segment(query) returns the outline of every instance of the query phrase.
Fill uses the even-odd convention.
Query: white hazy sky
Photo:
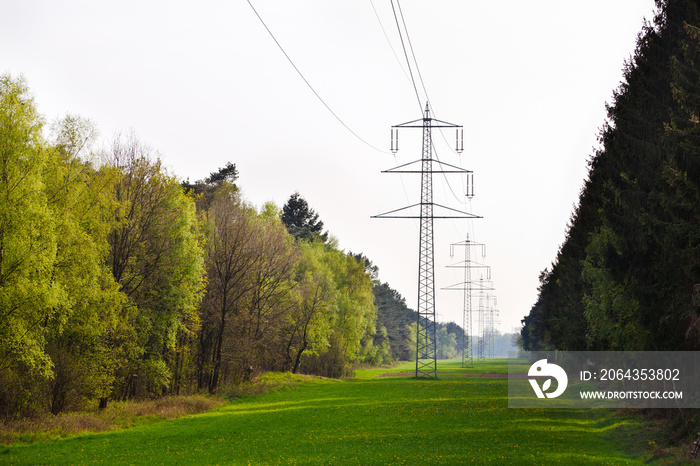
[[[410,307],[416,307],[418,231],[417,221],[369,219],[372,215],[419,202],[418,175],[380,174],[382,170],[420,158],[420,131],[401,133],[401,149],[396,158],[368,147],[345,129],[314,96],[274,43],[245,0],[186,2],[182,1],[0,0],[0,73],[24,74],[47,121],[71,112],[94,120],[106,142],[117,132],[134,130],[141,140],[158,151],[165,164],[182,179],[199,180],[229,161],[237,164],[245,197],[256,206],[271,200],[281,207],[295,190],[307,199],[345,250],[364,253],[380,267],[380,277],[405,296]],[[436,303],[440,321],[462,321],[462,292],[439,289],[462,281],[463,270],[444,268],[462,257],[449,258],[450,243],[462,241],[469,231],[475,241],[486,242],[503,332],[518,326],[536,299],[539,272],[550,265],[564,237],[566,224],[579,193],[612,93],[621,80],[623,63],[632,53],[644,19],[653,20],[653,0],[529,1],[403,0],[401,5],[423,79],[437,118],[465,126],[464,153],[458,158],[436,132],[436,148],[441,160],[475,171],[475,194],[470,211],[484,218],[472,221],[435,220]],[[422,117],[406,71],[402,51],[389,0],[374,0],[377,16],[370,0],[252,0],[255,7],[302,73],[331,108],[350,128],[371,144],[388,152],[390,126]],[[450,176],[451,191],[442,177],[434,177],[435,202],[463,209],[463,180]]]

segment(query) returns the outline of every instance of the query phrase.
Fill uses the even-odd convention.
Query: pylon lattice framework
[[[496,320],[498,316],[499,311],[494,308],[493,306],[489,306],[489,313],[487,317],[487,322],[486,326],[487,338],[486,337],[487,346],[486,357],[491,358],[495,358],[495,325],[497,324]],[[495,296],[494,298],[494,305],[495,303]]]
[[[481,279],[478,310],[478,327],[477,331],[480,338],[477,347],[477,361],[483,361],[488,357],[492,357],[491,352],[492,354],[494,325],[493,324],[492,301],[495,306],[495,296],[486,292],[494,290],[489,279],[484,285],[484,279]]]
[[[485,244],[471,241],[468,234],[466,240],[461,242],[451,244],[450,256],[454,258],[454,247],[460,246],[464,247],[464,261],[459,263],[448,265],[448,268],[464,268],[464,282],[442,289],[449,290],[462,290],[464,293],[463,306],[462,367],[473,367],[473,356],[474,352],[472,335],[473,323],[472,292],[476,290],[480,290],[484,283],[480,281],[476,282],[472,280],[472,269],[485,269],[487,279],[490,279],[490,266],[472,260],[471,256],[473,247],[480,247],[482,259],[486,256]]]
[[[421,128],[423,132],[421,160],[416,161],[387,170],[382,173],[421,173],[421,203],[405,207],[374,216],[372,218],[420,218],[417,327],[416,358],[416,377],[437,378],[436,323],[434,274],[434,240],[433,219],[481,218],[471,214],[433,203],[432,173],[456,173],[471,174],[471,171],[438,161],[433,159],[432,128],[456,128],[456,150],[460,153],[463,149],[462,135],[463,131],[462,126],[431,118],[427,102],[423,118],[393,126],[391,133],[391,149],[394,154],[398,151],[398,128]],[[420,204],[420,217],[405,212]],[[435,215],[434,207],[438,207],[447,213]],[[408,167],[420,162],[420,171]],[[433,170],[433,162],[439,165],[439,170]]]

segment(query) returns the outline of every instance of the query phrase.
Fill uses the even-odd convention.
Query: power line
[[[403,179],[403,175],[399,172],[399,176],[403,190],[407,203],[410,204],[410,202],[405,185]],[[395,154],[394,155],[394,159],[396,163],[396,167],[400,166],[399,165],[398,161]],[[415,219],[413,219],[413,223],[416,230],[418,230],[418,226],[416,223]],[[413,210],[411,207],[410,212],[411,210],[411,215],[413,215]]]
[[[404,28],[411,53],[416,69],[420,81],[427,100],[430,101],[419,67],[417,62],[412,44],[402,11],[399,0],[396,0],[399,12]]]
[[[370,0],[370,3],[381,28],[384,36],[395,58],[405,77],[410,81],[410,77],[406,72],[401,63],[401,61],[396,52],[390,40],[379,15],[372,0]]]
[[[428,102],[427,107],[432,109],[432,105],[430,101],[426,87],[417,61],[403,13],[400,4],[400,0],[396,0],[403,27],[417,73],[427,100]],[[458,202],[464,204],[468,211],[471,211],[471,197],[474,191],[470,194],[468,184],[467,185],[467,198],[466,202],[459,199],[452,187],[450,182],[445,173],[443,171],[443,176],[444,180],[452,194]],[[479,312],[479,323],[482,328],[480,345],[479,350],[479,354],[483,359],[484,342],[487,331],[484,325],[484,319],[483,310],[480,303]],[[411,66],[406,49],[396,13],[392,0],[392,7],[400,36],[402,40],[402,45],[404,48],[404,55],[410,70],[411,70]],[[430,143],[435,159],[439,162],[440,160],[431,137]],[[412,83],[417,97],[419,95],[413,73],[411,72]],[[493,317],[489,322],[490,338],[492,338],[493,332]],[[473,230],[473,223],[470,218],[467,227],[468,230]],[[440,127],[438,128],[443,138],[447,142],[445,136]],[[453,224],[457,230],[456,226],[453,219]],[[459,155],[460,155],[460,152],[454,151]],[[460,166],[461,164],[461,156],[460,158]],[[419,100],[419,104],[421,104],[420,99]],[[462,187],[464,191],[464,185]],[[490,315],[492,317],[492,311]]]
[[[412,43],[405,20],[400,3],[400,0],[396,0],[398,9],[406,36],[409,47],[421,85],[432,112],[437,119],[437,114],[431,101],[421,73]],[[447,142],[441,127],[439,131],[446,142]],[[422,109],[422,104],[419,100],[419,103]],[[405,57],[408,63],[408,56]],[[399,35],[401,31],[399,27]],[[397,27],[398,25],[398,19],[397,21]],[[457,152],[451,149],[455,153]],[[415,88],[415,81],[414,86]]]
[[[403,28],[417,74],[427,101],[427,107],[432,109],[432,104],[429,97],[415,53],[410,36],[400,4],[400,0],[396,0],[397,5]],[[394,5],[392,0],[392,7],[398,30],[404,51],[405,58],[411,72],[412,83],[416,96],[419,100],[419,106],[421,103],[416,82],[412,71],[410,62],[399,22]],[[470,211],[470,197],[466,200],[462,200],[458,197],[445,173],[442,173],[444,181],[452,194],[457,201],[462,204]],[[429,141],[435,158],[439,163],[440,159],[436,148],[432,139]],[[445,142],[448,142],[441,128],[437,127]],[[473,229],[473,225],[470,219],[467,229]],[[455,230],[459,233],[454,220],[452,220]],[[467,196],[469,196],[469,188],[466,188]],[[461,152],[453,151],[459,155]],[[465,190],[462,184],[463,192]],[[461,164],[461,156],[460,158],[460,166]]]
[[[433,114],[437,119],[437,114],[431,101],[420,70],[410,36],[405,20],[400,3],[400,0],[396,0],[398,9],[406,36],[409,47],[421,85],[429,105]],[[438,128],[443,138],[447,142],[443,132],[442,128]],[[408,63],[408,57],[406,54],[406,59]],[[401,34],[400,27],[399,29],[399,34]],[[397,21],[397,27],[398,25],[398,19]],[[414,81],[414,87],[416,86]],[[453,150],[453,152],[457,152]],[[421,107],[422,109],[422,102]]]
[[[429,105],[432,108],[429,97],[415,54],[402,10],[400,5],[400,1],[396,0],[399,13],[397,17],[396,9],[392,0],[391,3],[398,32],[400,36],[405,58],[411,75],[411,80],[419,105],[422,110],[422,104],[415,79],[412,70],[411,65],[403,37],[398,17],[400,16],[403,27],[416,70],[423,90]],[[453,195],[458,202],[463,203],[456,194],[449,181],[446,175],[443,172],[443,177]],[[431,140],[436,160],[440,160],[434,145]],[[441,128],[438,128],[444,140],[446,140]]]
[[[349,132],[366,145],[379,152],[390,155],[390,152],[385,151],[378,148],[368,142],[361,137],[346,124],[331,108],[322,98],[304,76],[281,45],[255,8],[250,0],[246,1],[281,51],[298,74],[313,93],[326,108]]]
[[[397,28],[401,42],[404,54],[410,74],[412,86],[413,86],[419,107],[422,114],[422,104],[416,84],[407,51],[404,41],[395,7],[394,6],[393,0],[391,0],[391,5]]]

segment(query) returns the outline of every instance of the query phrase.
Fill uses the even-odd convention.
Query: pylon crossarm
[[[436,203],[432,203],[431,205],[445,209],[449,211],[460,213],[463,217],[457,217],[460,218],[481,218],[483,217],[479,216],[466,212],[463,212],[459,210],[441,205]],[[437,216],[433,218],[455,218],[453,217],[437,217]]]
[[[453,242],[451,246],[485,246],[485,243],[481,243],[470,240],[466,240],[458,242],[454,243]]]
[[[462,290],[469,289],[475,291],[492,291],[496,288],[480,285],[478,281],[474,280],[467,284],[460,283],[446,287],[441,288],[441,290]],[[465,288],[466,285],[469,285],[469,287]]]
[[[486,265],[473,261],[462,261],[454,264],[448,265],[447,264],[446,268],[468,268],[472,269],[477,268],[490,268],[490,266]]]
[[[380,214],[370,217],[373,218],[420,218],[420,216],[395,216],[389,215],[399,212],[411,209],[420,206],[420,204],[415,204],[397,209]]]
[[[452,170],[431,170],[430,173],[473,173],[472,171],[464,169],[463,168],[433,159],[427,159],[424,161],[429,161],[436,164],[440,166],[444,166],[454,169]],[[410,170],[398,170],[418,163],[421,163],[425,160],[416,160],[411,162],[404,164],[382,171],[382,173],[426,173],[422,169]]]
[[[437,207],[446,210],[448,213],[439,215],[435,214],[430,216],[431,219],[469,219],[482,218],[482,217],[438,204],[429,202],[424,203],[419,203],[397,209],[373,216],[370,218],[398,218],[409,219],[424,218],[424,215],[392,215],[400,212],[409,210],[416,207]]]
[[[463,125],[459,125],[444,121],[427,117],[429,118],[424,118],[418,119],[392,126],[392,128],[422,128],[426,127],[435,128],[463,128]],[[439,124],[433,124],[433,122],[437,122]]]

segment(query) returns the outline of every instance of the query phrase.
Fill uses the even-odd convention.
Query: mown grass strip
[[[642,452],[630,452],[624,441],[625,433],[640,432],[641,424],[632,418],[616,416],[604,410],[540,410],[508,409],[507,404],[507,380],[461,377],[436,380],[418,380],[408,377],[369,378],[339,381],[318,378],[304,384],[299,380],[279,383],[277,388],[265,394],[235,398],[229,405],[211,412],[171,421],[137,427],[126,431],[92,435],[10,448],[0,455],[0,462],[19,463],[82,464],[97,462],[108,464],[170,464],[175,463],[230,464],[480,464],[489,462],[498,464],[641,464]]]

